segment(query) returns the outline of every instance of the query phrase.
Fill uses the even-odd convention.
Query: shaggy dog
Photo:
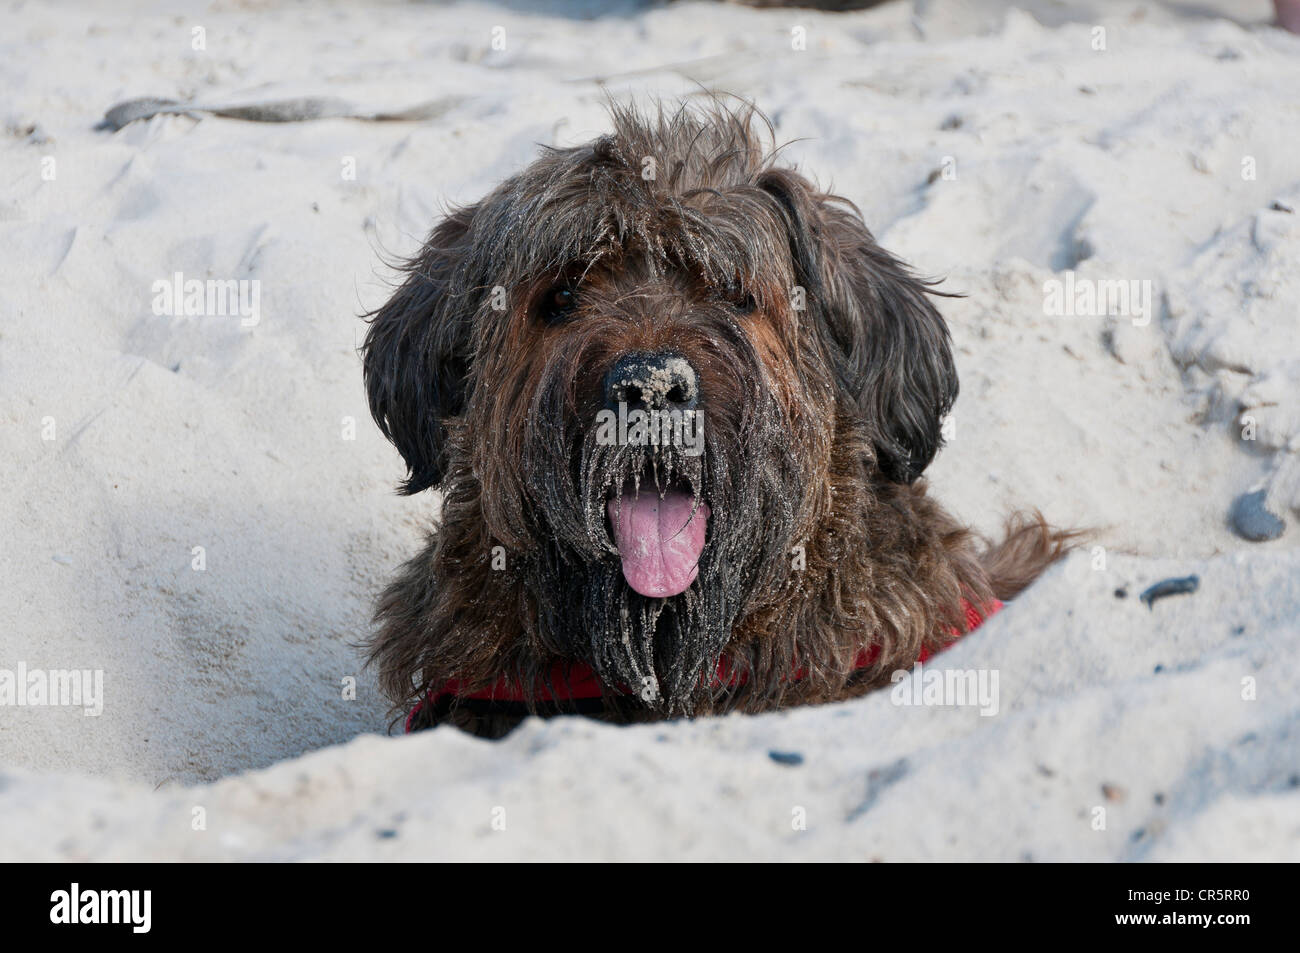
[[[362,353],[371,413],[408,465],[405,494],[440,487],[444,498],[437,529],[380,599],[370,651],[385,690],[401,710],[415,704],[407,730],[449,722],[486,736],[500,736],[527,714],[583,711],[619,722],[773,708],[859,696],[954,639],[1058,557],[1067,538],[1034,517],[1014,517],[1003,543],[986,547],[928,496],[920,477],[941,444],[941,422],[959,392],[946,325],[930,301],[931,288],[875,242],[854,207],[773,158],[770,124],[751,107],[728,108],[716,103],[647,115],[613,106],[613,133],[577,148],[553,149],[474,205],[451,212],[404,268],[404,282],[371,319]]]

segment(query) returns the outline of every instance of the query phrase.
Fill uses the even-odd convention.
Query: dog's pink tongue
[[[645,596],[662,598],[677,595],[689,587],[698,574],[698,561],[704,546],[709,509],[702,501],[697,508],[693,497],[682,491],[668,490],[661,499],[653,487],[643,487],[639,495],[630,492],[608,502],[607,506],[620,554],[625,579],[634,590]]]

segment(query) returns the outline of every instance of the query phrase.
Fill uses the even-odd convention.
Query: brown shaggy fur
[[[406,267],[404,283],[372,319],[362,353],[374,418],[408,463],[407,494],[438,486],[444,495],[440,525],[379,601],[371,653],[384,688],[401,711],[453,678],[472,691],[508,678],[538,686],[557,662],[585,662],[608,687],[652,683],[651,701],[610,687],[603,717],[639,720],[832,701],[864,693],[964,629],[963,599],[978,605],[1016,594],[1057,557],[1068,538],[1036,518],[1014,517],[1004,541],[987,549],[928,496],[920,476],[940,446],[940,425],[958,393],[947,328],[930,301],[932,290],[875,242],[853,206],[776,161],[766,120],[750,107],[729,109],[714,103],[648,115],[613,107],[613,133],[583,147],[552,150],[476,204],[450,213]],[[686,489],[712,509],[697,579],[681,595],[655,600],[626,584],[604,504],[628,478]],[[591,436],[613,365],[632,353],[681,356],[694,368],[706,430],[704,454],[689,458],[673,448],[602,447]],[[445,720],[496,736],[517,720],[452,712]],[[721,658],[745,679],[723,688],[712,677]],[[873,644],[880,649],[873,666],[855,671],[854,658]]]

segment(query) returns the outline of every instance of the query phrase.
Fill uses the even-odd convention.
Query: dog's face
[[[474,206],[457,211],[436,229],[393,299],[375,315],[363,350],[373,416],[407,461],[407,493],[442,484],[451,499],[460,490],[476,501],[483,540],[502,547],[530,602],[523,613],[536,652],[589,662],[606,683],[631,686],[665,713],[690,712],[709,689],[714,664],[747,617],[789,593],[805,546],[819,546],[837,482],[911,482],[938,449],[940,421],[957,394],[946,329],[926,297],[926,287],[877,246],[849,205],[822,194],[795,172],[772,165],[753,129],[753,114],[682,112],[650,121],[616,110],[614,134],[581,148],[552,151]]]

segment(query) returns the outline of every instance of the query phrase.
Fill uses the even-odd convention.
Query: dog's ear
[[[947,326],[929,300],[929,286],[877,244],[852,205],[818,192],[802,177],[786,170],[772,170],[765,175],[760,185],[776,199],[784,217],[798,282],[805,288],[813,325],[833,366],[842,401],[859,412],[870,428],[879,468],[889,479],[901,483],[912,483],[929,464],[941,445],[942,418],[950,411],[959,390]]]
[[[421,251],[402,266],[407,277],[388,302],[372,314],[362,351],[365,382],[372,416],[382,432],[396,446],[407,466],[408,476],[398,489],[409,495],[437,485],[446,471],[446,421],[464,411],[471,346],[473,302],[458,288],[457,272],[465,257],[473,208],[456,210],[436,227]]]

